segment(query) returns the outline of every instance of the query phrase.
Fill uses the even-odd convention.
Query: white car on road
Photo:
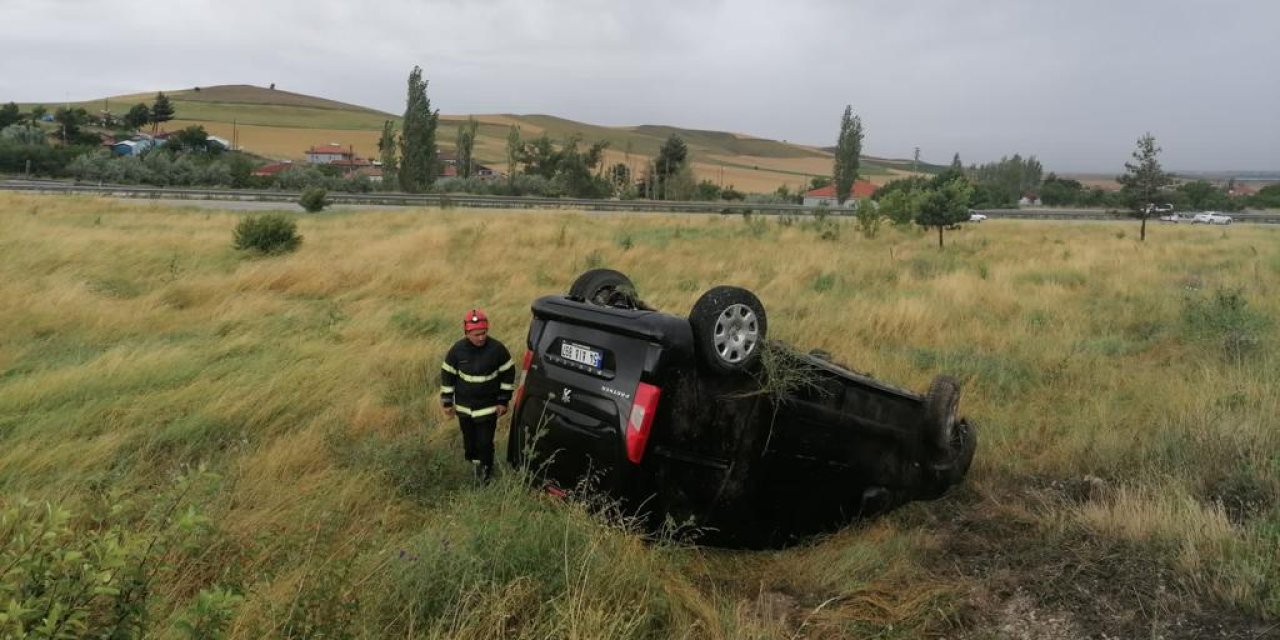
[[[1194,224],[1203,224],[1230,225],[1232,222],[1232,217],[1215,212],[1202,212],[1194,215],[1191,221]]]
[[[969,220],[971,222],[981,222],[987,220],[987,215],[971,210]]]

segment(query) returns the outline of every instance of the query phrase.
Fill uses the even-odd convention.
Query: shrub
[[[312,188],[328,188],[331,179],[314,166],[294,166],[278,174],[276,180],[276,184],[281,190],[300,191]]]
[[[11,125],[0,130],[0,140],[20,145],[47,146],[47,136],[43,129],[35,125],[19,123]]]
[[[327,195],[327,190],[320,188],[307,188],[300,196],[299,203],[307,212],[312,213],[320,212],[330,204]]]
[[[4,593],[6,610],[0,618],[0,637],[11,638],[115,637],[140,638],[145,607],[137,591],[128,587],[142,579],[138,569],[145,545],[116,526],[101,529],[76,529],[72,513],[51,504],[20,501],[6,505],[0,516],[0,557],[5,567],[0,593]]]
[[[234,247],[239,250],[253,250],[269,255],[286,253],[296,250],[302,241],[302,237],[297,234],[296,223],[290,218],[280,214],[269,214],[259,217],[246,217],[237,224],[234,233]]]
[[[1257,352],[1262,345],[1262,338],[1272,324],[1267,316],[1250,308],[1242,290],[1238,289],[1217,289],[1211,298],[1195,294],[1185,297],[1182,317],[1184,335],[1193,340],[1204,342],[1219,342],[1228,359],[1237,360]]]
[[[865,238],[872,239],[876,237],[880,228],[881,216],[879,211],[875,203],[868,198],[859,202],[855,212],[858,229]]]

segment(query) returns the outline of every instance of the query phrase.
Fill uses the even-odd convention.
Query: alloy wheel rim
[[[732,364],[742,363],[757,347],[759,339],[759,324],[757,316],[751,308],[743,304],[734,304],[722,311],[717,318],[714,327],[713,342],[717,355],[722,361]]]

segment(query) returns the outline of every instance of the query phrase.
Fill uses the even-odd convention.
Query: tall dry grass
[[[0,208],[0,485],[4,501],[33,496],[89,512],[99,499],[128,504],[135,527],[153,526],[156,506],[176,499],[175,479],[204,470],[202,489],[181,496],[214,523],[202,545],[155,585],[151,611],[156,630],[168,632],[201,591],[219,585],[245,595],[229,627],[233,637],[340,635],[367,637],[836,637],[853,634],[909,637],[981,626],[981,574],[952,574],[938,562],[952,550],[953,522],[984,513],[1047,535],[1134,544],[1167,566],[1196,598],[1251,616],[1280,617],[1280,456],[1277,327],[1280,248],[1274,228],[1158,227],[1140,244],[1130,224],[989,222],[951,234],[945,252],[912,229],[863,239],[850,224],[826,241],[810,225],[736,216],[604,215],[426,209],[298,216],[303,245],[291,255],[262,259],[233,252],[230,234],[242,214],[167,208],[97,199],[3,195]],[[921,504],[797,549],[771,554],[739,554],[646,543],[574,506],[542,501],[506,477],[492,490],[477,493],[468,486],[455,428],[434,409],[437,360],[458,334],[458,314],[476,305],[489,310],[495,336],[519,353],[533,297],[565,290],[579,272],[598,265],[629,272],[648,303],[683,316],[703,290],[720,283],[748,286],[766,303],[772,335],[804,348],[822,348],[856,369],[917,390],[942,371],[965,381],[963,412],[980,423],[981,447],[967,488],[940,503]],[[1092,488],[1084,501],[1064,491],[1088,475]],[[1001,530],[990,534],[988,551],[1012,544]]]

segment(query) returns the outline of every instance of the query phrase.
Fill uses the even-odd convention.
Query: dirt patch
[[[1168,640],[1211,638],[1280,638],[1280,628],[1206,600],[1184,587],[1172,567],[1172,549],[1100,537],[1064,525],[1049,525],[1035,515],[1049,508],[1088,499],[1098,484],[1092,480],[1050,482],[1035,479],[984,497],[971,490],[934,505],[941,548],[927,561],[934,573],[958,586],[963,593],[959,607],[962,632],[948,631],[948,638],[1160,638]]]

